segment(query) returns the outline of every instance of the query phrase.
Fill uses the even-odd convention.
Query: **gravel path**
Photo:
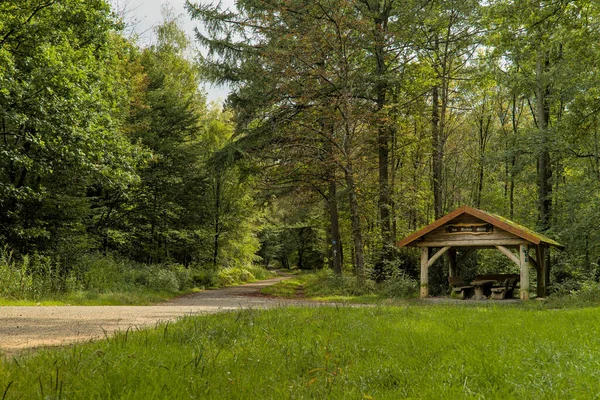
[[[0,352],[7,356],[13,355],[25,349],[43,346],[58,346],[76,342],[88,341],[102,338],[118,330],[122,331],[155,325],[160,322],[171,321],[183,316],[212,313],[243,308],[264,308],[303,303],[299,301],[276,299],[259,295],[259,291],[266,286],[273,285],[287,277],[278,277],[267,280],[240,286],[205,291],[185,296],[152,306],[12,306],[0,307]]]

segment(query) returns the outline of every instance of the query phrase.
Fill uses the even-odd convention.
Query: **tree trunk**
[[[328,206],[331,231],[330,230],[331,246],[329,246],[332,254],[332,269],[337,275],[342,275],[343,263],[341,245],[341,237],[339,227],[338,202],[337,199],[337,184],[334,176],[330,176],[329,180],[328,199]]]
[[[217,175],[215,178],[215,205],[214,228],[214,232],[213,255],[213,266],[216,270],[218,261],[219,247],[219,239],[221,226],[220,221],[221,197],[221,181],[220,177],[217,171]]]
[[[353,174],[353,170],[351,165],[348,165],[345,170],[345,175],[349,199],[351,217],[352,235],[354,244],[355,256],[355,265],[354,269],[356,275],[362,282],[365,278],[364,253],[358,201],[356,193],[356,186]]]
[[[540,142],[537,164],[538,176],[539,227],[542,232],[550,228],[551,217],[552,173],[547,130],[549,124],[550,112],[548,103],[549,87],[545,81],[544,76],[549,66],[549,61],[547,52],[539,52],[536,65],[536,75],[537,83],[536,94],[537,118]]]
[[[378,203],[383,250],[382,255],[383,260],[389,258],[386,247],[393,245],[391,238],[391,224],[389,184],[389,143],[390,139],[389,124],[384,116],[387,100],[388,84],[385,77],[386,72],[385,49],[385,33],[387,29],[387,23],[389,11],[387,4],[383,4],[376,2],[372,5],[376,13],[374,19],[374,39],[375,73],[377,81],[376,90],[376,113],[378,117],[378,162],[379,176],[378,180],[379,188],[379,199]]]
[[[432,113],[431,117],[432,131],[432,156],[434,208],[434,215],[435,219],[441,218],[443,214],[442,183],[442,175],[443,169],[442,165],[443,159],[443,152],[441,136],[439,108],[439,91],[440,87],[437,83],[432,89]],[[436,54],[439,49],[439,40],[436,36],[434,44],[434,50]]]

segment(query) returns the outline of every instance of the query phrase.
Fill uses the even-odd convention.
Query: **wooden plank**
[[[529,262],[527,254],[527,245],[521,245],[520,248],[520,300],[529,300]]]
[[[430,241],[441,240],[484,239],[496,239],[500,240],[507,239],[521,239],[516,236],[510,233],[495,227],[494,232],[484,233],[448,233],[446,230],[446,226],[433,231],[423,236],[422,241],[425,242]]]
[[[450,249],[450,246],[446,246],[441,249],[434,255],[428,260],[427,266],[428,268],[432,266],[440,257]]]
[[[402,247],[407,245],[411,245],[413,241],[414,241],[429,232],[439,227],[465,212],[465,208],[464,206],[455,210],[443,217],[435,221],[431,224],[421,229],[406,237],[397,243],[397,247]]]
[[[502,253],[505,255],[518,266],[520,266],[520,259],[511,251],[506,247],[499,245],[494,246]]]
[[[498,240],[476,239],[472,238],[467,240],[463,239],[455,240],[445,240],[422,242],[417,244],[418,247],[444,247],[448,246],[453,247],[474,247],[478,248],[483,247],[495,248],[496,245],[505,246],[511,246],[528,245],[529,243],[519,238]]]
[[[421,248],[421,274],[420,297],[424,298],[428,297],[428,268],[429,248]]]

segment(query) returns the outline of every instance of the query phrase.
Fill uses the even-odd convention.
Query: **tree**
[[[110,8],[105,1],[80,2],[67,0],[57,1],[28,0],[3,2],[0,6],[0,110],[3,137],[0,146],[0,178],[1,186],[0,237],[12,247],[23,252],[55,250],[75,245],[81,238],[83,247],[94,246],[86,240],[86,228],[83,222],[89,213],[90,205],[85,195],[88,187],[97,182],[124,187],[137,179],[135,168],[139,161],[137,149],[120,130],[121,117],[119,106],[127,97],[127,85],[123,85],[123,75],[113,73],[120,40],[113,35],[117,25],[111,16]]]

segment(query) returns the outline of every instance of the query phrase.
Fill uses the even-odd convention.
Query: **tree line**
[[[252,178],[245,174],[241,165],[219,170],[211,161],[212,155],[230,141],[233,134],[230,114],[207,104],[205,95],[200,89],[202,70],[189,58],[190,43],[175,18],[167,12],[163,23],[156,30],[157,39],[153,45],[143,48],[123,35],[123,24],[105,0],[27,0],[1,2],[0,11],[0,243],[4,252],[14,257],[37,254],[51,257],[64,275],[85,255],[90,253],[111,254],[141,263],[176,263],[184,265],[236,266],[251,262],[258,245],[252,229],[254,220]]]
[[[263,165],[262,183],[272,196],[285,226],[315,229],[330,266],[339,273],[351,266],[358,277],[399,264],[409,271],[414,262],[409,254],[398,254],[395,244],[399,238],[464,204],[501,214],[560,240],[568,249],[552,259],[557,280],[595,279],[600,255],[597,228],[600,167],[598,145],[598,48],[600,12],[597,2],[582,0],[537,1],[367,0],[266,1],[238,0],[235,8],[188,2],[188,10],[204,29],[197,31],[197,40],[210,50],[201,64],[212,81],[229,83],[233,88],[227,104],[234,114],[238,139],[225,150]]]

